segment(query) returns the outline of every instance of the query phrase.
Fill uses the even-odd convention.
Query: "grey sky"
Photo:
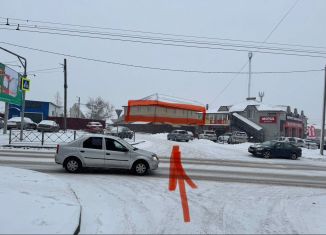
[[[111,1],[87,0],[53,1],[36,0],[22,1],[12,0],[2,2],[2,17],[61,22],[66,23],[159,32],[246,40],[263,41],[278,21],[293,4],[295,0],[258,0],[244,1],[240,0],[210,1],[165,1],[144,0],[140,1]],[[136,69],[68,58],[68,104],[72,105],[77,100],[76,96],[80,96],[83,104],[88,97],[101,96],[108,100],[116,107],[127,104],[127,100],[141,98],[156,92],[188,99],[196,100],[204,104],[209,103],[213,107],[241,102],[247,97],[247,75],[239,75],[215,101],[211,103],[235,75],[220,74],[194,74]],[[32,47],[83,56],[126,63],[146,65],[156,67],[166,67],[195,70],[220,71],[238,71],[248,59],[247,52],[236,52],[216,50],[151,45],[103,40],[46,35],[23,32],[0,30],[1,41],[9,42]],[[253,75],[252,94],[257,96],[258,91],[265,91],[264,102],[271,104],[286,104],[305,110],[311,122],[320,122],[322,102],[323,72],[293,74]],[[326,0],[300,0],[298,4],[272,35],[268,42],[292,43],[326,47]],[[254,54],[252,71],[280,71],[314,69],[323,69],[326,59],[277,55]],[[63,73],[58,71],[51,73],[41,73],[32,78],[31,91],[27,96],[28,99],[46,100],[52,101],[57,90],[63,95]],[[28,58],[28,69],[33,70],[56,67],[63,62],[63,57],[2,45]],[[13,61],[11,57],[0,51],[0,61]],[[247,66],[244,71],[248,71]]]

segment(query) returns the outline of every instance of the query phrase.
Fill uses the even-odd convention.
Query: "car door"
[[[128,149],[122,144],[118,141],[114,139],[110,138],[105,138],[105,144],[106,148],[105,153],[105,163],[106,167],[110,168],[114,168],[129,169],[130,161],[130,153]]]
[[[283,151],[284,147],[284,143],[280,142],[279,142],[275,144],[273,149],[272,154],[275,157],[282,157],[284,155]]]
[[[89,137],[82,143],[82,147],[80,150],[80,155],[84,160],[86,166],[89,167],[103,167],[105,163],[104,162],[104,151],[105,153],[103,146],[103,138],[101,137]]]
[[[293,151],[293,147],[292,144],[288,143],[284,143],[284,152],[283,157],[291,157],[292,151]]]

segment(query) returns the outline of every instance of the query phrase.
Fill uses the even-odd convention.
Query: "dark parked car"
[[[60,128],[58,124],[54,121],[50,120],[42,120],[37,126],[37,130],[41,132],[58,132]]]
[[[116,136],[122,139],[127,138],[132,139],[134,135],[134,132],[127,127],[121,126],[115,126],[117,127],[112,126],[105,130],[105,134],[110,134],[108,135]]]
[[[255,156],[261,156],[268,159],[269,158],[273,157],[282,158],[289,158],[295,160],[302,155],[302,149],[298,147],[293,144],[288,142],[272,141],[267,141],[260,144],[251,145],[248,149],[248,152],[252,153]]]
[[[188,142],[191,138],[191,137],[188,133],[187,131],[183,130],[173,130],[172,132],[167,135],[167,140],[181,141],[185,141]]]

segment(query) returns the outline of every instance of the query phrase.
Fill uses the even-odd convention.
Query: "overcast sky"
[[[113,1],[103,0],[83,0],[56,1],[34,0],[24,1],[13,0],[1,2],[1,17],[26,19],[105,27],[158,32],[163,33],[192,35],[242,40],[263,41],[288,10],[296,0],[228,0],[196,1],[186,0],[182,1],[126,0]],[[154,93],[160,93],[210,104],[210,108],[243,102],[247,96],[248,75],[220,74],[197,74],[140,69],[68,58],[68,104],[71,105],[77,101],[77,96],[81,96],[81,102],[85,103],[89,97],[101,96],[110,102],[117,108],[127,104],[128,99],[138,99]],[[248,61],[248,52],[241,52],[168,46],[95,39],[12,31],[0,29],[1,41],[47,50],[80,56],[131,64],[178,69],[213,71],[238,71]],[[258,91],[265,91],[264,102],[270,104],[282,104],[304,110],[311,123],[320,123],[322,111],[323,72],[311,72],[313,73],[271,74],[254,74],[252,82],[252,96],[258,96]],[[300,0],[267,41],[271,42],[310,45],[326,48],[326,0]],[[253,53],[252,71],[281,71],[323,69],[326,63],[326,58],[316,58]],[[31,76],[31,90],[27,95],[27,99],[54,101],[54,95],[58,90],[63,97],[63,73],[59,70],[55,70],[50,73],[41,73]],[[58,67],[63,63],[64,56],[51,55],[1,44],[1,45],[28,58],[28,71]],[[7,62],[16,59],[0,51],[0,62]],[[249,71],[247,65],[243,72]],[[224,89],[231,80],[230,86]]]

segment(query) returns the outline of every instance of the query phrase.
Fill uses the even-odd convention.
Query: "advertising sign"
[[[277,121],[277,120],[276,116],[261,116],[260,119],[260,123],[276,123]]]
[[[314,126],[309,126],[307,127],[308,131],[308,137],[311,138],[315,138],[316,136],[316,130]]]
[[[3,64],[0,63],[0,101],[9,102],[7,103],[15,104],[20,106],[22,102],[22,93],[20,89],[19,88],[19,83],[21,76],[20,74],[8,67]]]

